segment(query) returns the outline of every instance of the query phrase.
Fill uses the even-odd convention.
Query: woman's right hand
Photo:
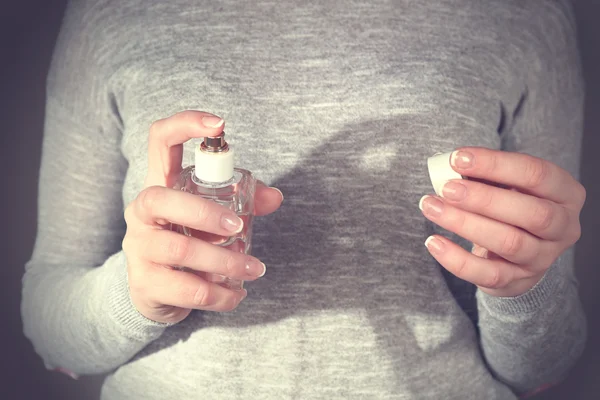
[[[171,231],[171,223],[222,236],[228,236],[241,230],[243,221],[232,211],[209,200],[184,192],[171,189],[181,170],[183,143],[192,138],[219,135],[223,129],[223,120],[211,114],[197,111],[185,111],[154,123],[150,129],[148,145],[148,172],[144,188],[125,210],[127,229],[123,242],[123,250],[127,259],[128,282],[132,301],[137,310],[148,319],[164,323],[176,323],[187,317],[192,309],[212,311],[229,311],[235,309],[247,294],[245,290],[235,291],[205,280],[196,274],[174,269],[170,266],[181,266],[195,271],[219,274],[242,280],[254,280],[264,275],[265,267],[257,258]],[[280,191],[259,183],[256,188],[255,203],[255,214],[259,216],[274,212],[280,205],[283,198]]]

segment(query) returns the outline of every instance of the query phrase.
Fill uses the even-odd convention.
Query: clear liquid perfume
[[[175,225],[171,228],[180,233],[200,239],[229,249],[247,254],[251,253],[252,228],[254,205],[254,197],[256,182],[250,171],[234,167],[234,151],[230,148],[225,140],[225,132],[216,137],[205,137],[201,143],[195,146],[195,164],[184,169],[173,188],[209,199],[234,211],[243,221],[243,228],[241,232],[229,237],[220,236],[182,226]],[[241,290],[243,286],[243,281],[216,274],[194,272],[206,280],[217,283],[233,290]]]

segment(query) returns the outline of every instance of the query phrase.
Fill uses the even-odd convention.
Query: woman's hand
[[[419,206],[427,218],[442,227],[472,242],[474,246],[471,254],[446,238],[434,235],[427,239],[426,245],[433,257],[451,273],[478,286],[483,291],[493,296],[514,297],[524,293],[536,285],[556,259],[580,238],[581,231],[579,215],[585,201],[586,191],[567,171],[545,160],[520,153],[498,151],[482,148],[470,147],[456,150],[449,159],[454,171],[477,180],[451,180],[444,186],[442,197],[424,196],[421,200]],[[492,184],[498,184],[509,189],[496,186]]]
[[[170,266],[179,266],[202,272],[214,273],[242,280],[254,280],[265,274],[265,266],[256,258],[174,232],[169,229],[172,223],[223,236],[229,236],[242,229],[242,220],[232,211],[209,200],[187,193],[171,189],[182,170],[183,143],[192,138],[219,135],[223,129],[223,120],[211,114],[195,111],[184,111],[168,118],[155,122],[150,129],[148,148],[148,171],[144,188],[125,210],[127,229],[123,242],[123,249],[127,258],[128,280],[132,302],[142,315],[157,322],[174,323],[181,321],[194,309],[217,311],[229,311],[235,309],[246,295],[246,290],[234,291],[203,279],[195,274],[174,269]],[[281,205],[282,193],[259,182],[256,189],[255,202],[255,215],[271,214]]]

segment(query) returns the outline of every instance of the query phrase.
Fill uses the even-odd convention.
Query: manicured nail
[[[60,367],[57,368],[56,368],[53,370],[64,374],[72,378],[73,379],[78,380],[80,376],[71,371]]]
[[[452,166],[462,169],[466,169],[471,168],[474,164],[474,155],[469,152],[462,150],[456,150],[451,155],[450,162]]]
[[[424,243],[428,250],[433,253],[439,253],[443,252],[444,248],[444,243],[440,240],[434,236],[429,236]]]
[[[443,204],[440,200],[433,197],[429,195],[424,195],[421,199],[419,203],[419,207],[424,214],[434,217],[438,217],[442,214],[443,208]]]
[[[243,220],[236,216],[227,215],[223,215],[221,219],[221,227],[228,231],[232,232],[233,233],[238,233],[242,230],[243,226]]]
[[[452,200],[456,201],[460,201],[466,197],[467,188],[462,184],[456,181],[449,181],[443,186],[442,193],[442,197]]]
[[[224,122],[225,121],[221,118],[216,116],[206,116],[202,118],[202,122],[205,127],[212,128],[218,128],[222,126]]]
[[[246,274],[253,277],[260,277],[264,276],[266,272],[266,268],[265,264],[255,259],[248,259],[245,266]]]
[[[281,196],[281,200],[283,203],[284,197],[284,196],[282,192],[278,188],[272,187],[271,188],[279,192]]]

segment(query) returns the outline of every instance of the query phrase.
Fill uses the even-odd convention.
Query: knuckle
[[[132,246],[132,239],[130,235],[126,234],[123,239],[121,245],[123,252],[126,254],[130,253]]]
[[[201,198],[198,198],[196,204],[196,217],[199,225],[203,226],[207,226],[206,225],[210,219],[211,211],[210,213],[208,202]]]
[[[211,305],[210,298],[212,289],[210,284],[206,282],[203,284],[199,285],[193,297],[192,302],[195,308],[205,308]]]
[[[493,209],[494,199],[494,190],[487,190],[487,187],[482,187],[478,192],[474,194],[473,198],[478,198],[480,202],[479,207],[483,211],[487,211]]]
[[[133,209],[134,207],[132,203],[130,203],[125,209],[123,215],[125,221],[127,225],[131,224],[131,223],[133,220],[134,215],[134,211]]]
[[[156,186],[151,186],[141,191],[138,196],[137,201],[139,207],[152,215],[155,213],[156,209],[162,201],[164,195],[164,191],[160,187]]]
[[[164,120],[160,119],[156,121],[155,121],[150,125],[149,132],[149,137],[153,138],[157,138],[160,137],[162,131],[162,127],[164,122]]]
[[[526,183],[527,187],[536,188],[540,186],[547,179],[550,172],[549,165],[548,163],[540,159],[532,159],[526,164],[525,171]]]
[[[222,259],[222,264],[224,267],[226,276],[233,276],[240,275],[239,270],[240,265],[238,257],[234,254],[226,253]]]
[[[575,191],[578,204],[578,206],[583,207],[586,201],[587,197],[587,191],[585,187],[579,182],[577,182]]]
[[[180,264],[184,264],[192,256],[193,248],[193,244],[191,238],[187,236],[183,235],[177,235],[168,241],[165,245],[164,250],[166,253],[167,259],[175,263]]]
[[[549,201],[545,201],[540,204],[534,208],[531,219],[531,224],[533,229],[543,232],[548,230],[553,224],[555,217],[555,212]]]
[[[466,277],[466,273],[468,269],[468,257],[462,257],[462,258],[456,266],[455,269],[455,275],[460,278]]]
[[[579,241],[582,235],[582,230],[581,225],[578,221],[576,224],[572,224],[574,225],[571,231],[571,233],[569,237],[569,242],[570,244],[574,244]]]
[[[465,213],[458,211],[460,212],[454,212],[453,215],[452,220],[453,230],[456,231],[461,231],[461,232],[467,229],[467,219]]]
[[[524,243],[524,236],[522,233],[515,230],[511,230],[505,237],[503,242],[501,246],[501,254],[509,256],[514,256],[518,254],[522,250]]]
[[[498,170],[499,160],[498,161],[498,156],[495,154],[491,154],[489,158],[489,162],[487,165],[487,169],[485,172],[490,174]]]
[[[501,268],[497,265],[492,265],[489,270],[487,277],[483,286],[492,289],[497,289],[502,287],[501,282],[502,278],[501,273]]]

